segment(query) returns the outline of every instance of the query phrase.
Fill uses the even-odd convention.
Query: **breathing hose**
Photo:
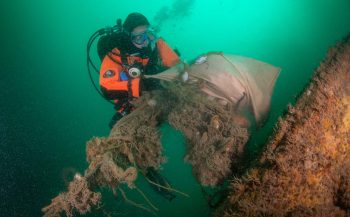
[[[101,91],[99,89],[95,83],[92,74],[91,70],[92,72],[91,66],[95,72],[99,75],[99,71],[95,64],[93,62],[90,56],[90,51],[92,46],[96,39],[106,35],[110,35],[113,33],[115,33],[121,31],[121,19],[118,19],[117,21],[117,25],[110,27],[102,28],[93,33],[89,39],[87,45],[87,67],[90,80],[92,83],[95,89],[105,100],[114,105],[114,103],[105,97]]]

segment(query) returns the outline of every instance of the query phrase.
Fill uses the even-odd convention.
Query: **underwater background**
[[[116,19],[125,17],[132,12],[141,12],[155,25],[159,28],[159,34],[173,47],[178,48],[184,60],[190,60],[203,53],[210,51],[219,51],[255,58],[283,68],[276,84],[272,100],[270,117],[265,126],[253,132],[248,146],[249,154],[253,158],[265,142],[278,118],[289,103],[294,103],[297,96],[309,81],[314,70],[325,56],[328,48],[350,32],[350,0],[220,0],[171,0],[161,1],[151,0],[145,1],[79,0],[73,1],[16,0],[0,3],[0,74],[0,173],[0,216],[42,216],[41,208],[49,204],[52,198],[65,189],[75,172],[82,173],[87,165],[85,157],[85,142],[94,136],[107,136],[109,132],[108,124],[114,112],[112,105],[103,100],[94,89],[87,72],[86,61],[86,44],[90,36],[99,28],[115,25]],[[182,160],[185,153],[185,141],[181,134],[165,123],[161,126],[162,140],[168,160],[161,173],[178,189],[189,194],[190,198],[179,196],[170,203],[157,194],[140,178],[140,187],[160,210],[158,216],[166,217],[179,216],[193,217],[206,216],[211,213],[200,187],[191,175],[191,167]],[[107,189],[104,193],[105,210],[116,216],[153,216],[127,204],[121,198],[115,199]],[[143,202],[142,198],[132,192],[127,192],[134,201]],[[98,211],[86,216],[104,216]]]

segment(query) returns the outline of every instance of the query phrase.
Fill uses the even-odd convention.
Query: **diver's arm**
[[[181,61],[177,64],[157,74],[149,75],[144,75],[144,78],[148,79],[150,78],[162,80],[167,81],[181,80],[181,81],[185,82],[188,80],[189,76],[188,72],[189,68],[187,64],[186,63]]]
[[[157,42],[157,46],[160,58],[164,67],[168,67],[169,68],[173,66],[174,66],[180,62],[180,58],[179,57],[173,49],[161,38],[159,38]]]

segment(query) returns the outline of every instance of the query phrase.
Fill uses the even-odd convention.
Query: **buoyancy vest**
[[[103,59],[100,70],[100,86],[102,91],[106,98],[110,99],[114,99],[138,97],[140,96],[140,92],[141,76],[131,76],[129,73],[132,68],[138,68],[142,74],[155,74],[159,72],[159,69],[163,69],[171,67],[175,65],[179,62],[179,58],[175,52],[168,46],[164,40],[160,38],[157,40],[156,45],[153,51],[150,49],[131,49],[115,48],[108,52]]]

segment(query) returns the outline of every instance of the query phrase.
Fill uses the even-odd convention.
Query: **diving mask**
[[[137,33],[131,33],[131,40],[134,44],[139,45],[144,45],[146,41],[153,41],[156,37],[155,38],[155,33],[153,29],[151,28],[147,28],[145,31]]]

